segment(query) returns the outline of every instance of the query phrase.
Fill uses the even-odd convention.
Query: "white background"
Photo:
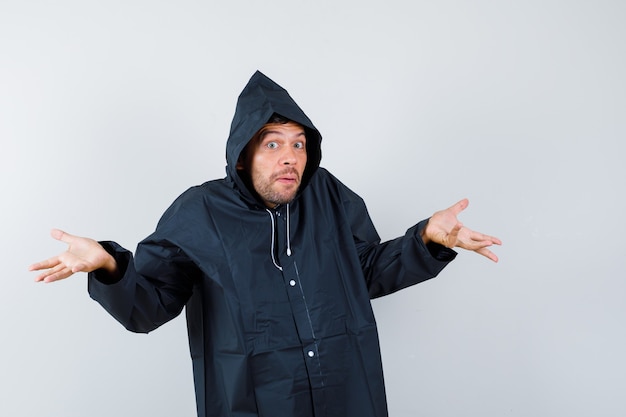
[[[191,367],[182,316],[147,336],[128,333],[87,296],[84,273],[54,285],[35,284],[27,265],[63,251],[65,246],[48,237],[52,226],[101,240],[113,239],[130,248],[153,230],[159,217],[175,197],[191,185],[224,176],[224,147],[238,94],[257,68],[286,88],[324,134],[322,164],[365,199],[383,240],[396,237],[417,221],[468,196],[471,205],[460,217],[468,226],[502,238],[498,265],[471,253],[462,253],[438,278],[373,303],[379,323],[391,416],[626,416],[626,263],[624,255],[626,96],[626,3],[619,1],[487,1],[188,1],[0,1],[0,153],[2,286],[0,292],[0,415],[15,417],[193,416],[195,412]]]

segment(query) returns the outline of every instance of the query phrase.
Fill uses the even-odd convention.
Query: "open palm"
[[[38,282],[51,282],[67,278],[77,272],[91,272],[97,269],[104,268],[113,274],[116,270],[115,259],[96,241],[89,238],[75,236],[54,228],[51,232],[51,237],[68,244],[67,250],[59,255],[55,256],[43,261],[35,263],[28,268],[32,271],[43,270],[43,272],[34,279]]]

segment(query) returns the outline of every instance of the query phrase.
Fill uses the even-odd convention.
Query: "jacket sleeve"
[[[374,298],[389,294],[432,278],[437,276],[446,265],[456,257],[456,252],[438,244],[424,244],[420,236],[420,232],[425,226],[428,220],[424,220],[407,230],[406,235],[387,242],[376,244],[364,244],[358,245],[361,262],[367,281],[370,298]]]
[[[427,224],[428,219],[422,221],[407,230],[404,236],[382,243],[367,211],[365,204],[358,195],[348,191],[348,195],[344,202],[356,248],[371,299],[389,294],[437,276],[446,265],[456,257],[456,251],[435,243],[425,244],[421,238],[420,233]]]
[[[122,275],[121,279],[115,281],[103,270],[94,271],[88,275],[88,290],[91,297],[98,302],[127,329],[134,332],[147,333],[179,315],[191,295],[198,270],[182,250],[166,241],[149,238],[139,244],[135,255],[113,242],[101,242],[102,246],[115,258]]]

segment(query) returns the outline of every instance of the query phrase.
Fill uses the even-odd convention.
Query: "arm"
[[[465,227],[458,221],[457,215],[468,206],[468,200],[463,200],[447,209],[437,212],[430,218],[419,223],[408,230],[404,236],[381,244],[363,204],[350,203],[351,209],[346,211],[353,213],[351,223],[354,239],[368,285],[371,298],[388,294],[434,277],[457,255],[453,248],[458,247],[476,252],[496,262],[498,258],[487,248],[494,244],[501,244],[499,239],[479,233]]]
[[[177,316],[191,295],[197,268],[179,248],[160,239],[152,240],[147,239],[139,245],[136,260],[131,252],[112,242],[98,242],[92,239],[73,235],[54,229],[51,235],[56,239],[68,244],[68,249],[59,255],[29,266],[31,271],[44,270],[34,280],[38,282],[52,282],[67,278],[77,272],[89,272],[88,285],[90,296],[97,301],[128,330],[136,332],[148,332]]]
[[[361,198],[337,180],[335,180],[339,197],[359,263],[370,297],[374,298],[386,295],[437,276],[446,265],[455,258],[457,252],[434,242],[425,243],[420,236],[429,221],[425,220],[408,229],[404,236],[382,243],[368,213],[367,208]]]
[[[435,277],[457,256],[455,251],[433,242],[426,243],[420,238],[429,220],[424,220],[408,229],[405,235],[389,241],[381,243],[377,240],[362,241],[357,237],[357,249],[361,261],[361,265],[367,282],[370,298],[375,298],[386,295]]]
[[[100,242],[103,246],[114,258],[118,265],[119,275],[117,279],[102,269],[91,272],[88,277],[88,288],[90,296],[126,328],[131,331],[145,333],[150,332],[168,321],[179,315],[192,293],[198,274],[198,270],[195,265],[180,248],[165,240],[153,239],[154,235],[138,244],[135,256],[130,252],[114,242]]]

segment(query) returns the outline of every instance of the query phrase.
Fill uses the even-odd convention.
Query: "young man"
[[[456,255],[452,247],[466,248],[498,261],[488,247],[501,241],[463,227],[456,217],[468,204],[465,199],[410,228],[404,236],[382,244],[360,198],[319,165],[321,158],[321,134],[283,88],[257,71],[240,95],[227,144],[227,178],[207,182],[184,192],[163,215],[154,233],[138,244],[135,255],[113,242],[98,242],[54,230],[52,236],[69,244],[67,252],[31,266],[32,271],[46,269],[35,280],[51,282],[80,271],[89,272],[89,294],[130,331],[148,332],[177,316],[185,305],[199,416],[381,417],[387,414],[378,336],[369,298],[382,296],[436,276]]]

